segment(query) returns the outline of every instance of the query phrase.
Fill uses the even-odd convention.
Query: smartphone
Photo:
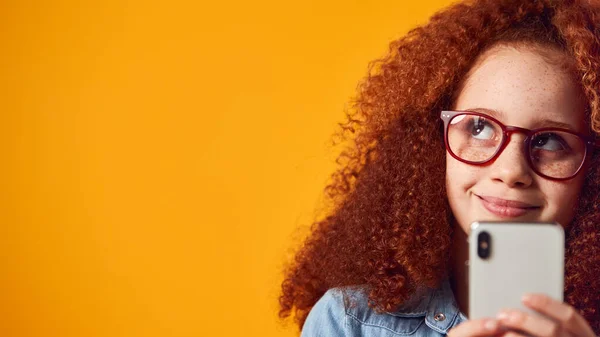
[[[522,304],[522,296],[527,293],[543,293],[557,300],[563,301],[564,281],[564,232],[562,226],[556,223],[481,222],[474,222],[471,226],[471,231],[468,238],[469,248],[469,319],[477,319],[487,317],[495,317],[501,309],[518,309],[528,312],[533,312]]]

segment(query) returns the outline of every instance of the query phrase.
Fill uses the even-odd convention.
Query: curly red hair
[[[360,286],[368,291],[369,305],[379,311],[394,310],[413,293],[418,285],[437,287],[449,271],[449,260],[453,221],[445,190],[445,150],[442,144],[439,112],[452,106],[454,98],[478,55],[497,44],[506,44],[559,49],[571,63],[570,70],[587,98],[590,128],[597,134],[600,130],[600,40],[600,6],[587,1],[505,0],[480,0],[456,4],[434,15],[426,25],[413,29],[404,37],[391,43],[388,55],[372,63],[367,77],[363,80],[341,131],[342,136],[351,143],[338,158],[339,168],[324,191],[334,208],[325,218],[314,223],[310,234],[286,269],[280,297],[280,317],[284,318],[294,314],[296,323],[301,327],[313,305],[330,287]],[[597,151],[592,157],[575,218],[566,231],[565,301],[579,309],[596,332],[600,332],[600,156]]]

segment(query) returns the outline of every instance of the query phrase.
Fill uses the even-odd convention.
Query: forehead
[[[504,112],[504,118],[503,122],[524,127],[535,127],[535,120],[541,118],[555,120],[572,125],[574,129],[582,131],[585,127],[585,120],[584,116],[585,102],[582,97],[581,92],[572,75],[565,70],[558,62],[549,62],[547,57],[532,49],[499,46],[493,48],[481,56],[469,73],[462,89],[455,102],[455,110],[465,110],[477,108],[486,108]],[[558,52],[549,49],[547,53],[556,53],[555,58],[559,58]]]

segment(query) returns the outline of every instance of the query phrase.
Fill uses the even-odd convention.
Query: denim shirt
[[[301,336],[306,337],[364,336],[383,337],[413,336],[418,337],[437,337],[446,335],[448,331],[467,319],[459,310],[448,281],[446,279],[439,289],[425,289],[414,295],[396,311],[392,312],[378,313],[367,305],[368,299],[367,295],[362,291],[345,288],[346,293],[342,293],[341,288],[333,288],[328,290],[312,308],[304,324]]]

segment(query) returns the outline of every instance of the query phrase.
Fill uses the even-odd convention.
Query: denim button
[[[440,322],[445,320],[446,318],[446,316],[442,313],[438,313],[434,316],[434,320],[437,321],[439,321]]]

